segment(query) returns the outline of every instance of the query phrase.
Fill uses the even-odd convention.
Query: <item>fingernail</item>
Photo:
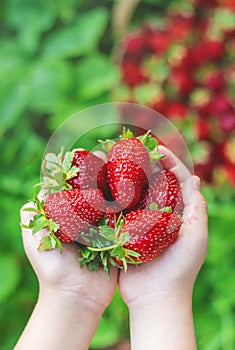
[[[195,190],[199,191],[200,189],[200,178],[197,176],[193,176],[193,186]]]

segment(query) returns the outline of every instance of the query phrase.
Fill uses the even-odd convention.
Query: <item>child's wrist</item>
[[[78,294],[72,291],[67,290],[55,289],[48,287],[40,286],[40,290],[39,295],[38,302],[47,305],[49,309],[51,303],[61,305],[61,307],[66,308],[69,310],[72,310],[72,314],[76,317],[76,314],[80,314],[78,315],[81,316],[81,312],[88,314],[92,317],[96,318],[100,318],[105,309],[105,306],[90,298],[84,293]]]
[[[164,307],[168,307],[168,305],[174,303],[174,304],[191,305],[192,301],[192,290],[165,290],[163,291],[159,291],[149,294],[128,301],[127,304],[128,307],[130,312],[136,310],[140,310],[147,305],[147,307],[151,305],[153,309],[159,309],[159,307],[163,308],[164,310]]]
[[[196,350],[192,309],[192,298],[188,295],[173,295],[166,292],[168,295],[155,298],[150,297],[148,303],[146,299],[142,304],[133,302],[129,307],[130,315],[131,337],[132,350],[142,350],[148,343],[148,350],[163,349],[178,349],[182,350],[187,349]]]

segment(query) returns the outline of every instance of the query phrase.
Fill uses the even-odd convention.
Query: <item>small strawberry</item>
[[[55,248],[56,245],[61,249],[60,240],[66,242],[78,241],[82,242],[81,233],[87,230],[93,225],[95,225],[104,217],[105,201],[101,191],[95,189],[83,190],[74,189],[65,191],[57,192],[50,195],[44,202],[40,202],[36,195],[34,198],[35,208],[30,208],[27,210],[34,211],[37,213],[31,221],[28,227],[33,229],[33,234],[44,228],[48,230],[50,234],[42,239],[39,249],[42,250],[47,250]]]
[[[105,193],[107,190],[107,169],[106,165],[103,160],[98,157],[92,153],[86,150],[75,150],[72,163],[72,166],[79,168],[78,174],[74,177],[66,181],[74,188],[88,189],[91,188],[97,188],[101,190]]]
[[[42,164],[42,171],[44,175],[42,185],[43,189],[47,189],[51,192],[71,189],[73,188],[82,189],[99,188],[105,195],[108,194],[109,190],[107,182],[107,167],[104,161],[92,153],[86,150],[74,150],[70,152],[66,152],[62,149],[58,155],[51,153],[46,154],[45,158]]]
[[[163,170],[153,175],[151,183],[149,188],[148,201],[148,205],[155,201],[159,209],[166,207],[171,207],[173,212],[176,214],[182,215],[184,207],[182,195],[181,188],[174,174],[168,170]]]

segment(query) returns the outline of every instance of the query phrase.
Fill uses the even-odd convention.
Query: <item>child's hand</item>
[[[38,350],[44,349],[45,350],[55,349],[60,350],[68,349],[75,350],[87,350],[99,323],[100,317],[111,300],[116,287],[118,274],[116,269],[111,269],[111,275],[109,280],[107,274],[101,268],[96,272],[87,270],[87,268],[81,268],[78,261],[79,255],[78,248],[75,243],[64,243],[62,256],[56,248],[56,250],[44,252],[39,252],[37,248],[42,237],[48,233],[44,229],[33,235],[30,229],[22,229],[23,233],[23,241],[26,253],[38,277],[40,288],[38,301],[28,324],[17,344],[15,348],[17,350],[33,349]],[[24,211],[24,208],[28,206],[32,207],[32,202],[22,208],[21,213],[21,222],[27,225],[35,214]]]
[[[197,275],[206,256],[208,241],[207,214],[207,206],[205,200],[199,191],[199,179],[189,173],[188,169],[164,147],[159,147],[160,152],[167,155],[162,160],[163,167],[169,169],[177,176],[182,188],[183,197],[185,205],[183,223],[177,241],[168,247],[166,251],[161,254],[152,261],[138,266],[129,266],[127,273],[121,272],[119,280],[120,291],[124,300],[128,306],[130,311],[130,315],[132,346],[133,350],[142,349],[147,345],[148,350],[159,348],[159,349],[192,350],[196,349],[192,317],[191,302],[193,286]]]
[[[22,229],[23,233],[23,240],[25,251],[38,278],[41,292],[50,290],[61,295],[67,296],[77,302],[82,302],[92,308],[97,309],[100,313],[100,309],[104,310],[111,301],[117,282],[117,273],[116,269],[112,269],[110,279],[108,279],[107,273],[100,269],[96,272],[89,272],[86,267],[80,269],[78,246],[74,243],[67,243],[63,244],[63,251],[61,255],[57,249],[40,253],[37,249],[42,237],[47,234],[46,230],[42,230],[33,236],[32,232],[28,229]],[[21,211],[21,223],[28,224],[35,214],[24,211],[24,208],[33,206],[33,203],[29,203],[24,206]]]
[[[191,295],[195,279],[205,258],[207,250],[207,206],[205,200],[199,191],[199,179],[189,173],[188,169],[164,147],[159,146],[161,153],[168,155],[162,161],[163,166],[173,172],[177,177],[182,186],[182,190],[185,206],[183,222],[177,241],[168,247],[166,251],[161,254],[151,262],[142,264],[137,268],[134,266],[129,266],[127,273],[121,273],[119,281],[121,292],[124,299],[127,304],[133,303],[134,304],[143,303],[143,299],[146,300],[157,298],[163,294],[174,293],[187,294]]]

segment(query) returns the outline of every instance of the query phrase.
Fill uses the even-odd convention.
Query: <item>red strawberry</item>
[[[187,95],[191,92],[195,85],[194,81],[191,75],[190,76],[190,72],[186,72],[184,69],[180,68],[174,68],[172,71],[172,81],[173,83],[182,95]]]
[[[174,242],[178,234],[181,224],[180,218],[171,212],[165,212],[150,210],[137,210],[126,215],[124,225],[121,232],[129,232],[130,238],[128,242],[124,244],[123,248],[136,252],[140,254],[136,260],[140,262],[146,262],[153,259],[163,251],[172,243]]]
[[[151,210],[137,210],[131,212],[124,217],[120,215],[114,228],[107,226],[99,226],[99,234],[92,241],[92,246],[85,247],[81,251],[82,257],[80,260],[81,267],[88,265],[89,270],[97,270],[102,264],[105,270],[110,274],[110,264],[117,267],[127,269],[127,264],[133,264],[146,262],[153,259],[167,248],[176,239],[182,223],[180,218],[171,212],[167,212]]]
[[[148,181],[146,176],[144,172],[140,166],[136,164],[132,161],[127,159],[115,159],[117,160],[107,162],[108,176],[108,180],[111,192],[113,197],[118,203],[123,208],[131,208],[137,204],[141,198],[143,185],[144,187]]]
[[[121,140],[113,145],[108,155],[108,161],[114,161],[117,159],[121,159],[130,160],[135,164],[142,168],[145,173],[147,178],[151,175],[150,156],[148,151],[146,148],[139,139],[131,137]],[[146,178],[145,181],[144,185],[148,183]]]
[[[84,244],[88,243],[82,239],[81,233],[88,230],[91,225],[96,225],[104,216],[105,201],[101,191],[93,189],[81,191],[77,189],[73,189],[59,192],[55,192],[48,197],[45,202],[39,200],[37,196],[35,195],[33,200],[35,207],[25,209],[28,211],[33,211],[37,213],[31,221],[28,226],[24,225],[24,227],[31,229],[34,234],[44,228],[48,230],[49,234],[42,238],[41,242],[38,248],[40,250],[50,250],[55,248],[57,246],[61,252],[62,250],[61,241],[68,242],[77,241]]]
[[[142,67],[140,64],[133,61],[129,59],[125,59],[122,63],[123,80],[128,86],[133,87],[140,84],[145,82],[148,80]]]
[[[145,209],[147,207],[148,203],[149,192],[149,188],[147,187],[142,190],[141,197],[139,201],[135,206],[130,209],[127,209],[122,212],[125,214],[126,214],[130,212],[131,211],[133,211],[141,209]]]
[[[73,157],[72,166],[76,166],[79,170],[78,174],[74,177],[66,181],[74,188],[88,189],[91,188],[97,188],[101,190],[106,194],[108,186],[107,183],[107,169],[106,165],[103,160],[98,157],[92,153],[86,150],[76,150]]]
[[[47,218],[51,219],[59,225],[59,235],[62,239],[65,235],[66,240],[68,238],[73,241],[80,239],[80,233],[85,230],[91,225],[96,225],[104,216],[105,202],[101,191],[93,189],[81,191],[77,189],[70,190],[59,192],[55,192],[48,197],[45,202],[45,213]]]
[[[154,174],[149,188],[149,192],[148,205],[155,201],[157,204],[159,209],[166,207],[171,207],[174,213],[182,215],[183,209],[184,207],[182,195],[181,188],[174,174],[168,170],[163,170],[155,174]]]
[[[75,188],[84,190],[92,188],[101,190],[105,195],[109,196],[109,190],[107,180],[107,166],[104,161],[92,153],[86,150],[76,150],[69,152],[64,152],[63,147],[58,155],[51,153],[46,154],[42,164],[42,171],[44,175],[43,180],[41,184],[44,189],[49,190],[50,193]]]

